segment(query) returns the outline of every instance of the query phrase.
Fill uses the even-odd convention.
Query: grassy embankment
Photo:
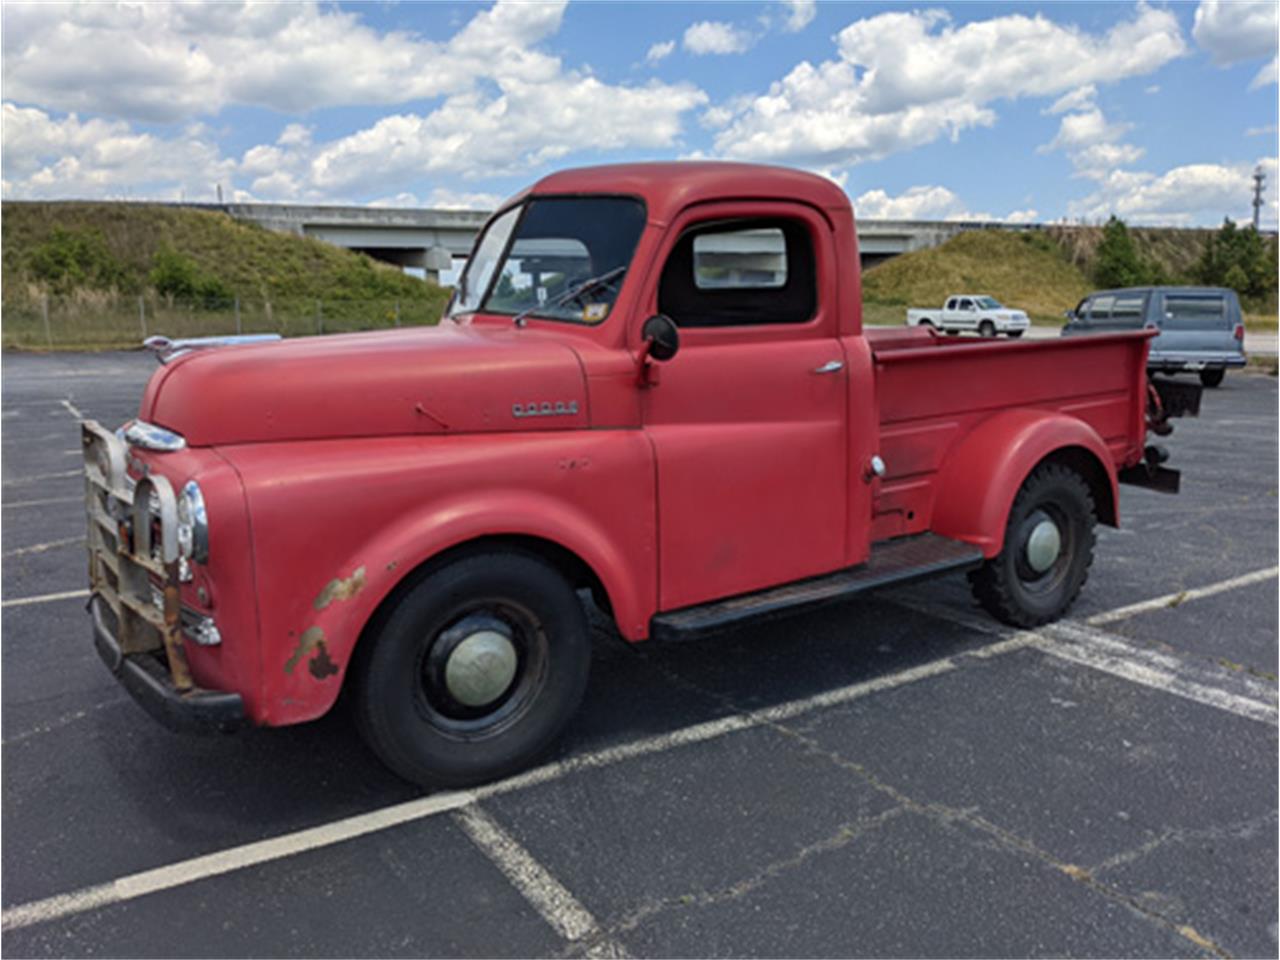
[[[3,345],[8,348],[96,348],[138,345],[144,333],[187,336],[275,331],[288,335],[436,323],[449,292],[359,254],[308,238],[270,232],[219,213],[141,204],[97,203],[10,203],[3,204]]]
[[[903,325],[907,307],[938,307],[951,293],[985,293],[1012,307],[1024,309],[1036,324],[1062,325],[1064,313],[1099,285],[1091,278],[1102,228],[1078,227],[1052,227],[1042,231],[1019,233],[996,230],[968,231],[940,246],[896,257],[866,271],[863,276],[864,319],[869,323]],[[1168,284],[1195,284],[1192,273],[1211,230],[1131,229],[1140,257],[1156,266]],[[1259,333],[1277,331],[1276,299],[1274,293],[1267,301],[1245,301],[1246,327]]]

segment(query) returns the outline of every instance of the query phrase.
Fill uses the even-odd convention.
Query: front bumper
[[[206,690],[194,687],[182,692],[175,687],[168,669],[159,656],[151,653],[125,654],[105,621],[104,613],[105,601],[96,595],[90,602],[95,646],[100,657],[133,699],[161,724],[175,731],[203,733],[218,732],[232,732],[245,725],[244,699],[238,694]]]
[[[185,646],[197,616],[182,607],[180,593],[183,565],[178,551],[176,499],[171,485],[163,476],[147,475],[134,482],[125,470],[129,451],[124,441],[91,420],[82,424],[85,468],[89,572],[94,641],[100,655],[125,688],[153,717],[171,728],[183,730],[230,730],[244,722],[244,707],[241,695],[198,688],[193,681]]]

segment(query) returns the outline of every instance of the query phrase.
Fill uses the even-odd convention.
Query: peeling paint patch
[[[328,654],[324,641],[320,640],[317,646],[317,653],[309,662],[308,668],[313,677],[319,680],[323,680],[337,673],[338,669]]]
[[[324,587],[313,603],[314,609],[318,611],[325,609],[332,602],[350,599],[359,593],[366,586],[366,568],[362,565],[349,577],[345,579],[333,579]]]
[[[318,647],[323,649],[324,633],[321,628],[314,626],[307,629],[302,635],[296,648],[284,667],[284,672],[291,675],[295,667],[307,654]]]

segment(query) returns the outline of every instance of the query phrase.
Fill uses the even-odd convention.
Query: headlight
[[[178,528],[177,532],[179,551],[182,556],[200,563],[208,563],[208,529],[205,502],[198,484],[193,479],[185,485],[177,503]]]

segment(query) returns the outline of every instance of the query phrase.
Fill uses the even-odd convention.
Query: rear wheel
[[[1020,330],[1012,330],[1008,332],[1008,336],[1012,339],[1020,338],[1023,334],[1024,331]]]
[[[487,552],[463,556],[430,573],[401,598],[360,649],[353,678],[356,721],[367,743],[387,766],[404,778],[429,787],[460,787],[498,778],[528,765],[549,747],[576,710],[586,686],[591,648],[584,612],[575,593],[557,571],[534,555],[518,552]]]
[[[983,320],[979,326],[979,334],[983,337],[994,337],[996,333],[995,324],[989,320]]]
[[[1002,552],[968,575],[972,591],[979,603],[996,618],[1014,626],[1031,627],[1056,619],[1068,608],[1080,592],[1091,566],[1095,536],[1096,509],[1088,486],[1078,472],[1050,462],[1037,467],[1022,485],[1009,513]]]
[[[1216,388],[1221,385],[1225,377],[1225,368],[1213,368],[1204,370],[1199,373],[1200,382],[1207,388]]]
[[[929,319],[924,319],[919,322],[918,326],[926,328],[931,331],[937,331],[934,325]]]

